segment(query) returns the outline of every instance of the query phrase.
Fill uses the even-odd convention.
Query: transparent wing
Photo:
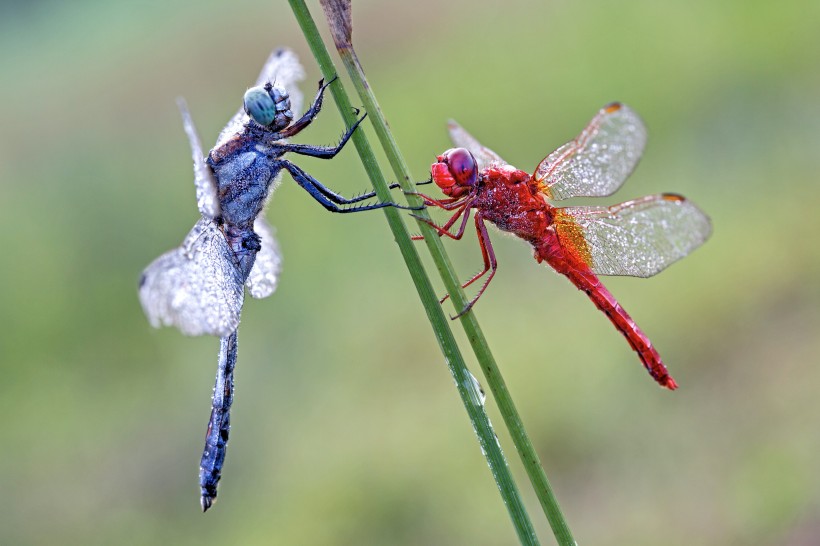
[[[614,193],[632,172],[639,160],[646,143],[646,129],[638,115],[625,105],[614,103],[601,109],[577,138],[560,147],[544,159],[536,168],[533,178],[544,185],[544,193],[550,198],[558,200],[579,196],[605,196]]]
[[[261,238],[261,250],[258,252],[246,283],[251,296],[258,299],[267,297],[275,291],[282,266],[281,254],[271,226],[261,217],[257,217],[254,224],[254,230]]]
[[[203,218],[192,229],[181,246],[162,255],[145,269],[140,282],[139,295],[144,310],[153,327],[165,325],[178,327],[185,335],[209,334],[223,337],[234,331],[238,327],[243,300],[243,285],[241,275],[234,265],[233,256],[225,238],[213,221]]]
[[[610,207],[571,207],[555,209],[555,228],[562,246],[575,250],[597,275],[623,275],[639,277],[648,277],[656,274],[674,262],[687,255],[707,240],[711,233],[711,221],[696,205],[680,196],[669,193],[641,198]]]
[[[217,192],[217,185],[210,168],[205,162],[201,144],[185,100],[180,96],[177,101],[183,120],[184,128],[189,140],[193,157],[197,206],[202,216],[209,219],[217,218],[220,214],[220,207]]]
[[[472,153],[476,160],[480,171],[492,165],[505,165],[508,163],[499,156],[495,152],[479,143],[476,139],[454,120],[448,121],[448,130],[452,141],[456,147],[465,148]]]
[[[305,73],[295,53],[291,49],[281,48],[274,51],[269,57],[262,69],[255,85],[263,85],[268,82],[279,84],[286,89],[290,97],[292,111],[298,115],[302,108],[303,96],[296,84],[305,78]],[[241,132],[243,127],[249,118],[242,107],[238,111],[219,134],[215,147],[219,147],[236,134]]]

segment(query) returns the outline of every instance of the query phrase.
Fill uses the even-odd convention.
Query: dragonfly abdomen
[[[205,512],[211,507],[217,496],[217,488],[225,458],[230,428],[230,410],[233,399],[233,391],[234,371],[237,353],[237,332],[233,331],[229,336],[222,338],[219,357],[220,361],[213,394],[211,414],[206,435],[206,440],[200,464],[201,507]]]
[[[630,345],[637,353],[643,365],[654,379],[662,386],[672,390],[677,389],[677,384],[671,376],[662,361],[660,356],[646,335],[595,275],[590,272],[585,274],[567,275],[571,282],[587,294],[597,308],[604,312],[619,331],[623,334]]]
[[[235,265],[236,265],[243,283],[247,280],[255,261],[257,253],[261,250],[261,237],[250,227],[241,227],[230,224],[223,224],[222,229],[224,235],[232,251]]]
[[[580,290],[584,292],[598,309],[605,313],[614,326],[622,333],[631,347],[638,355],[643,365],[654,379],[663,387],[673,390],[677,388],[677,384],[670,375],[659,354],[653,346],[650,340],[586,264],[566,254],[565,250],[555,241],[545,241],[536,247],[535,256],[538,261],[545,261],[559,273],[563,274]]]

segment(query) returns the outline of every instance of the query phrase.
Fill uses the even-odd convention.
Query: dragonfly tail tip
[[[209,495],[201,495],[201,505],[203,513],[207,512],[210,507],[212,506],[215,501],[215,498]]]

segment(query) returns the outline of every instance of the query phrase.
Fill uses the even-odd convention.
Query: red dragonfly
[[[486,275],[482,286],[458,316],[468,311],[483,293],[497,270],[497,260],[484,222],[489,220],[500,229],[514,234],[533,245],[535,260],[548,264],[586,294],[625,337],[655,381],[671,390],[678,387],[648,338],[599,280],[597,275],[653,276],[699,246],[711,235],[710,219],[692,203],[680,195],[668,193],[648,196],[609,207],[554,207],[546,201],[582,197],[608,196],[618,189],[636,166],[646,143],[646,129],[638,115],[623,104],[613,103],[600,110],[578,137],[555,150],[539,163],[532,175],[511,166],[454,122],[449,123],[450,136],[457,147],[444,152],[431,167],[432,179],[448,198],[438,200],[419,193],[426,203],[455,213],[441,226],[428,222],[441,234],[457,240],[463,236],[472,208],[485,268],[463,284],[467,287]],[[460,219],[461,223],[456,232],[450,230]]]

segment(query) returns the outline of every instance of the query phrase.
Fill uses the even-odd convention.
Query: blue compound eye
[[[247,90],[244,96],[244,108],[246,113],[257,123],[264,126],[269,126],[275,119],[277,112],[276,104],[274,100],[267,91],[261,85]]]

